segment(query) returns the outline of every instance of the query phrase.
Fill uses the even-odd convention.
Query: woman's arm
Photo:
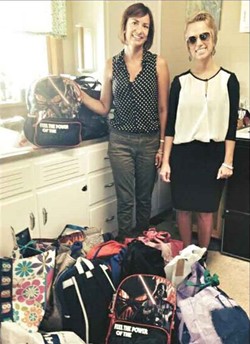
[[[159,56],[157,58],[157,67],[158,89],[158,108],[160,124],[160,141],[159,150],[156,156],[156,163],[155,163],[158,168],[161,166],[162,156],[163,156],[164,142],[165,133],[167,118],[168,101],[169,85],[169,72],[167,63],[165,59]]]
[[[225,152],[224,161],[218,171],[217,179],[231,177],[233,173],[233,161],[235,146],[235,140],[237,127],[238,111],[239,106],[240,86],[236,76],[233,72],[230,77],[228,82],[229,106],[229,121],[228,130],[225,141]]]
[[[227,178],[233,175],[233,160],[235,145],[235,141],[231,140],[226,140],[225,143],[225,154],[224,161],[218,171],[217,178],[218,179]]]
[[[88,94],[81,90],[80,94],[80,98],[83,104],[91,110],[101,115],[107,115],[109,112],[111,107],[112,101],[112,59],[109,59],[106,63],[104,71],[104,75],[102,87],[101,91],[100,100],[95,99],[88,95]]]
[[[169,161],[173,143],[175,132],[175,126],[177,110],[179,98],[180,90],[181,89],[179,80],[176,76],[171,85],[169,100],[169,104],[167,124],[165,133],[165,137],[164,152],[162,165],[160,173],[161,179],[166,182],[170,182],[170,176],[171,170]]]
[[[164,151],[163,160],[161,169],[160,174],[162,180],[166,182],[170,182],[170,177],[171,171],[169,161],[170,156],[172,148],[173,142],[174,137],[168,136],[165,137]]]

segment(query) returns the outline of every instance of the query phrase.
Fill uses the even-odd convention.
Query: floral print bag
[[[0,303],[0,321],[14,321],[30,332],[34,332],[38,331],[39,326],[43,318],[51,287],[53,280],[56,250],[52,249],[31,257],[14,259],[10,258],[0,258],[0,290],[1,294]]]

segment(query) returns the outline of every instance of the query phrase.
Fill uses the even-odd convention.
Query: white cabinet
[[[89,197],[89,204],[91,205],[98,202],[106,199],[110,197],[115,196],[115,188],[114,184],[113,175],[111,169],[107,169],[109,170],[102,171],[95,174],[90,175],[88,179]]]
[[[16,233],[28,227],[31,233],[32,237],[53,238],[59,235],[65,225],[69,223],[82,226],[88,226],[100,228],[104,232],[117,232],[117,205],[114,181],[112,172],[107,154],[108,141],[74,148],[39,154],[29,158],[24,157],[16,161],[1,164],[0,173],[0,255],[9,255],[13,247],[13,241],[10,228],[13,227]],[[169,184],[164,183],[158,178],[154,189],[152,201],[152,217],[171,207]]]
[[[12,235],[11,226],[16,233],[26,228],[30,228],[30,230],[32,237],[39,237],[38,223],[36,222],[37,214],[34,195],[31,193],[25,193],[25,194],[10,198],[6,200],[0,201],[0,256],[9,256],[12,251],[14,243]]]
[[[107,154],[107,142],[102,142],[66,150],[43,153],[28,159],[24,157],[16,161],[1,165],[0,176],[0,255],[9,255],[13,247],[13,242],[11,231],[11,225],[16,233],[28,227],[33,237],[52,238],[57,237],[67,223],[83,226],[91,226],[100,228],[105,232],[112,232],[117,229],[116,202],[115,190],[112,172]]]
[[[3,255],[9,256],[13,248],[14,242],[12,236],[11,227],[17,232],[29,227],[31,231],[32,236],[39,236],[39,229],[37,221],[37,212],[35,196],[33,192],[33,173],[30,160],[26,160],[22,164],[15,162],[4,165],[1,165],[0,172],[0,254]]]
[[[117,215],[116,217],[117,209],[117,204],[116,199],[111,199],[113,200],[107,200],[96,205],[94,205],[90,207],[90,221],[91,225],[93,225],[98,228],[102,228],[102,229],[104,233],[109,232],[113,232],[117,230]]]
[[[13,246],[13,241],[10,228],[12,226],[16,233],[28,227],[33,238],[37,237],[52,238],[57,237],[67,223],[71,223],[85,226],[89,224],[87,185],[86,170],[86,160],[85,149],[81,148],[76,148],[43,155],[28,159],[24,158],[15,162],[2,165],[0,175],[1,194],[0,199],[0,236],[1,242],[0,251],[0,255],[9,255]],[[7,244],[6,245],[3,238],[7,238]]]
[[[88,222],[88,208],[86,191],[84,191],[86,184],[86,179],[84,178],[69,181],[51,186],[45,188],[37,191],[37,200],[39,225],[41,236],[45,238],[56,238],[66,224],[74,224],[85,227]]]
[[[117,220],[116,197],[115,188],[112,171],[111,171],[109,159],[107,155],[108,144],[106,141],[105,143],[97,144],[89,148],[87,153],[88,179],[89,212],[89,221],[90,225],[101,229],[105,232],[115,232],[117,229]]]
[[[35,158],[33,162],[34,168],[37,210],[39,222],[40,233],[41,237],[48,238],[54,238],[60,233],[66,224],[75,224],[80,226],[84,226],[88,225],[88,203],[86,169],[86,154],[84,149],[77,148],[55,153],[46,156]]]

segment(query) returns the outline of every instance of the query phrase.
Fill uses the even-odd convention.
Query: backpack
[[[136,239],[129,243],[128,246],[127,251],[124,258],[122,266],[121,275],[122,279],[130,275],[142,273],[145,274],[154,274],[160,276],[165,277],[164,267],[165,263],[160,250],[146,245],[142,242]]]
[[[117,287],[121,280],[121,274],[123,263],[124,258],[126,255],[127,249],[125,245],[118,242],[114,240],[109,240],[109,241],[97,244],[88,252],[86,257],[92,261],[98,260],[101,261],[109,267],[111,271],[111,276],[113,284]]]
[[[115,289],[111,279],[110,273],[107,266],[96,261],[92,262],[86,258],[79,257],[74,265],[66,270],[60,276],[56,282],[55,287],[56,294],[60,303],[63,320],[63,331],[73,331],[88,344],[103,344],[108,328],[108,320],[109,308]]]
[[[58,147],[77,146],[83,140],[91,139],[106,136],[108,133],[108,125],[107,118],[97,114],[85,107],[79,99],[79,91],[80,86],[75,81],[63,76],[47,76],[34,81],[27,90],[26,99],[26,103],[28,114],[25,120],[23,129],[25,137],[32,143],[38,146],[45,147]]]
[[[106,338],[106,344],[170,344],[171,340],[171,335],[174,325],[174,320],[176,305],[176,290],[170,281],[160,276],[145,274],[136,274],[126,277],[120,284],[117,289],[111,309],[110,314],[110,320],[109,329]]]

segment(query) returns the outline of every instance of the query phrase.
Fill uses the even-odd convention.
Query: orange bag
[[[109,240],[109,241],[101,243],[98,244],[93,247],[92,248],[87,254],[87,259],[103,258],[118,254],[120,253],[121,249],[126,247],[126,245],[124,244],[122,244],[114,240]]]

